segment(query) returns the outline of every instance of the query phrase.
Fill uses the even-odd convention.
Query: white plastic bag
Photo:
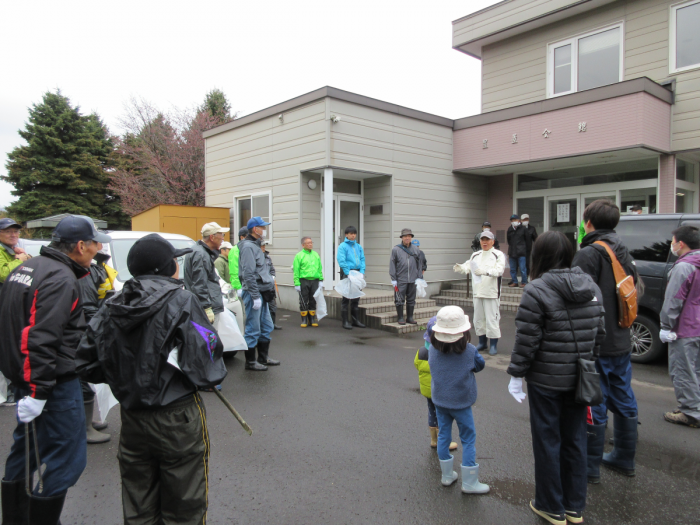
[[[317,319],[320,320],[327,315],[327,308],[324,295],[323,294],[323,287],[321,283],[313,296],[316,301],[316,311]]]
[[[111,408],[119,403],[113,394],[108,384],[89,384],[91,388],[95,391],[95,399],[99,413],[100,421],[104,422]]]
[[[351,270],[349,276],[339,282],[334,288],[339,294],[348,299],[352,299],[359,298],[365,295],[361,290],[367,285],[362,275],[357,270]]]
[[[424,279],[418,278],[420,279],[416,279],[415,283],[416,287],[416,297],[421,298],[426,297],[427,293],[426,291],[427,287],[427,283]]]
[[[235,315],[228,308],[224,308],[223,312],[219,313],[219,318],[217,332],[221,340],[224,347],[224,352],[243,350],[248,350],[247,345],[243,336],[240,331]]]
[[[8,391],[8,383],[5,377],[0,373],[0,403],[4,403],[7,399]]]

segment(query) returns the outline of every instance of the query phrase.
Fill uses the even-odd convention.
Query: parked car
[[[49,244],[50,240],[23,239],[21,239],[19,243],[20,246],[25,249],[26,253],[34,257],[38,256],[40,251],[41,247]]]
[[[638,316],[631,329],[632,345],[632,361],[638,363],[648,363],[661,357],[667,350],[667,346],[659,340],[660,312],[663,305],[668,275],[673,264],[677,259],[670,251],[673,230],[684,225],[700,227],[700,214],[650,214],[638,216],[622,216],[616,231],[635,260],[638,271],[645,285],[644,293],[639,303]]]

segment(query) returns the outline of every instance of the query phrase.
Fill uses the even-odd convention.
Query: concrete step
[[[383,312],[366,316],[367,323],[364,323],[373,328],[379,329],[386,325],[396,323],[398,320],[398,316],[395,310],[392,312]],[[433,306],[425,308],[415,309],[414,312],[414,319],[421,319],[425,318],[429,320],[432,317],[436,315],[440,308],[433,300]],[[404,310],[404,315],[406,315],[405,308]]]
[[[385,312],[395,311],[395,302],[392,300],[388,302],[377,303],[373,303],[365,305],[360,304],[360,308],[364,310],[366,315],[370,315]],[[420,299],[416,299],[416,307],[417,309],[435,306],[435,302],[428,298],[422,298]]]
[[[459,306],[463,308],[473,308],[473,300],[470,298],[462,298],[440,295],[438,296],[433,296],[432,299],[436,301],[436,302],[439,307],[452,305]],[[519,306],[519,302],[500,301],[500,311],[507,311],[516,312]]]
[[[461,299],[472,299],[474,294],[470,293],[468,294],[465,290],[455,290],[447,289],[440,292],[440,296],[451,297]],[[502,290],[501,297],[501,302],[511,302],[519,304],[522,296],[522,294],[515,294]]]
[[[426,318],[416,318],[417,324],[413,325],[409,324],[403,325],[399,325],[395,322],[382,325],[381,329],[385,331],[397,334],[404,334],[416,332],[422,332],[426,330],[426,327],[430,317]]]
[[[394,300],[394,295],[391,293],[385,293],[387,294],[375,295],[374,294],[370,295],[368,294],[360,298],[359,303],[360,306],[379,303],[383,303],[390,302]]]

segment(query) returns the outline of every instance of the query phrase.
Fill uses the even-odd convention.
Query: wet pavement
[[[353,524],[358,523],[447,524],[466,522],[524,524],[546,523],[528,510],[527,501],[534,496],[534,471],[527,403],[519,405],[507,392],[509,378],[505,372],[513,339],[513,314],[503,314],[499,356],[486,358],[487,367],[477,375],[479,394],[474,410],[481,481],[491,485],[491,493],[484,496],[461,495],[459,482],[448,488],[441,487],[437,454],[429,446],[426,400],[420,394],[413,358],[422,341],[420,333],[401,337],[370,329],[343,331],[338,320],[322,320],[320,328],[299,328],[296,313],[278,311],[278,321],[284,329],[274,332],[270,355],[283,363],[263,373],[244,372],[242,355],[227,361],[229,373],[222,390],[255,431],[250,438],[213,394],[204,394],[212,447],[209,490],[209,524]],[[698,524],[700,512],[700,431],[666,423],[661,415],[677,405],[664,362],[651,365],[635,365],[634,374],[641,421],[636,478],[627,478],[602,468],[602,484],[589,487],[586,523],[613,524]],[[116,456],[119,432],[119,412],[116,406],[109,414],[110,444],[88,446],[88,465],[76,487],[69,491],[61,523],[115,525],[121,523],[120,481]],[[4,453],[10,450],[13,410],[0,408],[0,438]],[[456,465],[461,461],[461,451],[456,452]]]

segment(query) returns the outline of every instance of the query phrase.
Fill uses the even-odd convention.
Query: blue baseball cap
[[[420,241],[417,239],[413,239],[411,242],[411,244],[416,246],[420,246]]]
[[[272,223],[266,222],[259,216],[255,216],[250,219],[247,223],[247,229],[251,231],[254,227],[265,226],[269,225]]]
[[[98,231],[90,217],[79,215],[69,215],[62,219],[55,228],[52,234],[52,241],[70,243],[75,243],[79,241],[94,241],[102,243],[106,243],[111,241],[111,237]]]
[[[0,220],[0,230],[2,230],[13,227],[14,227],[21,230],[22,226],[11,218],[3,218],[1,219]]]
[[[513,220],[520,220],[518,215],[516,214],[512,214],[510,218],[511,222]]]

